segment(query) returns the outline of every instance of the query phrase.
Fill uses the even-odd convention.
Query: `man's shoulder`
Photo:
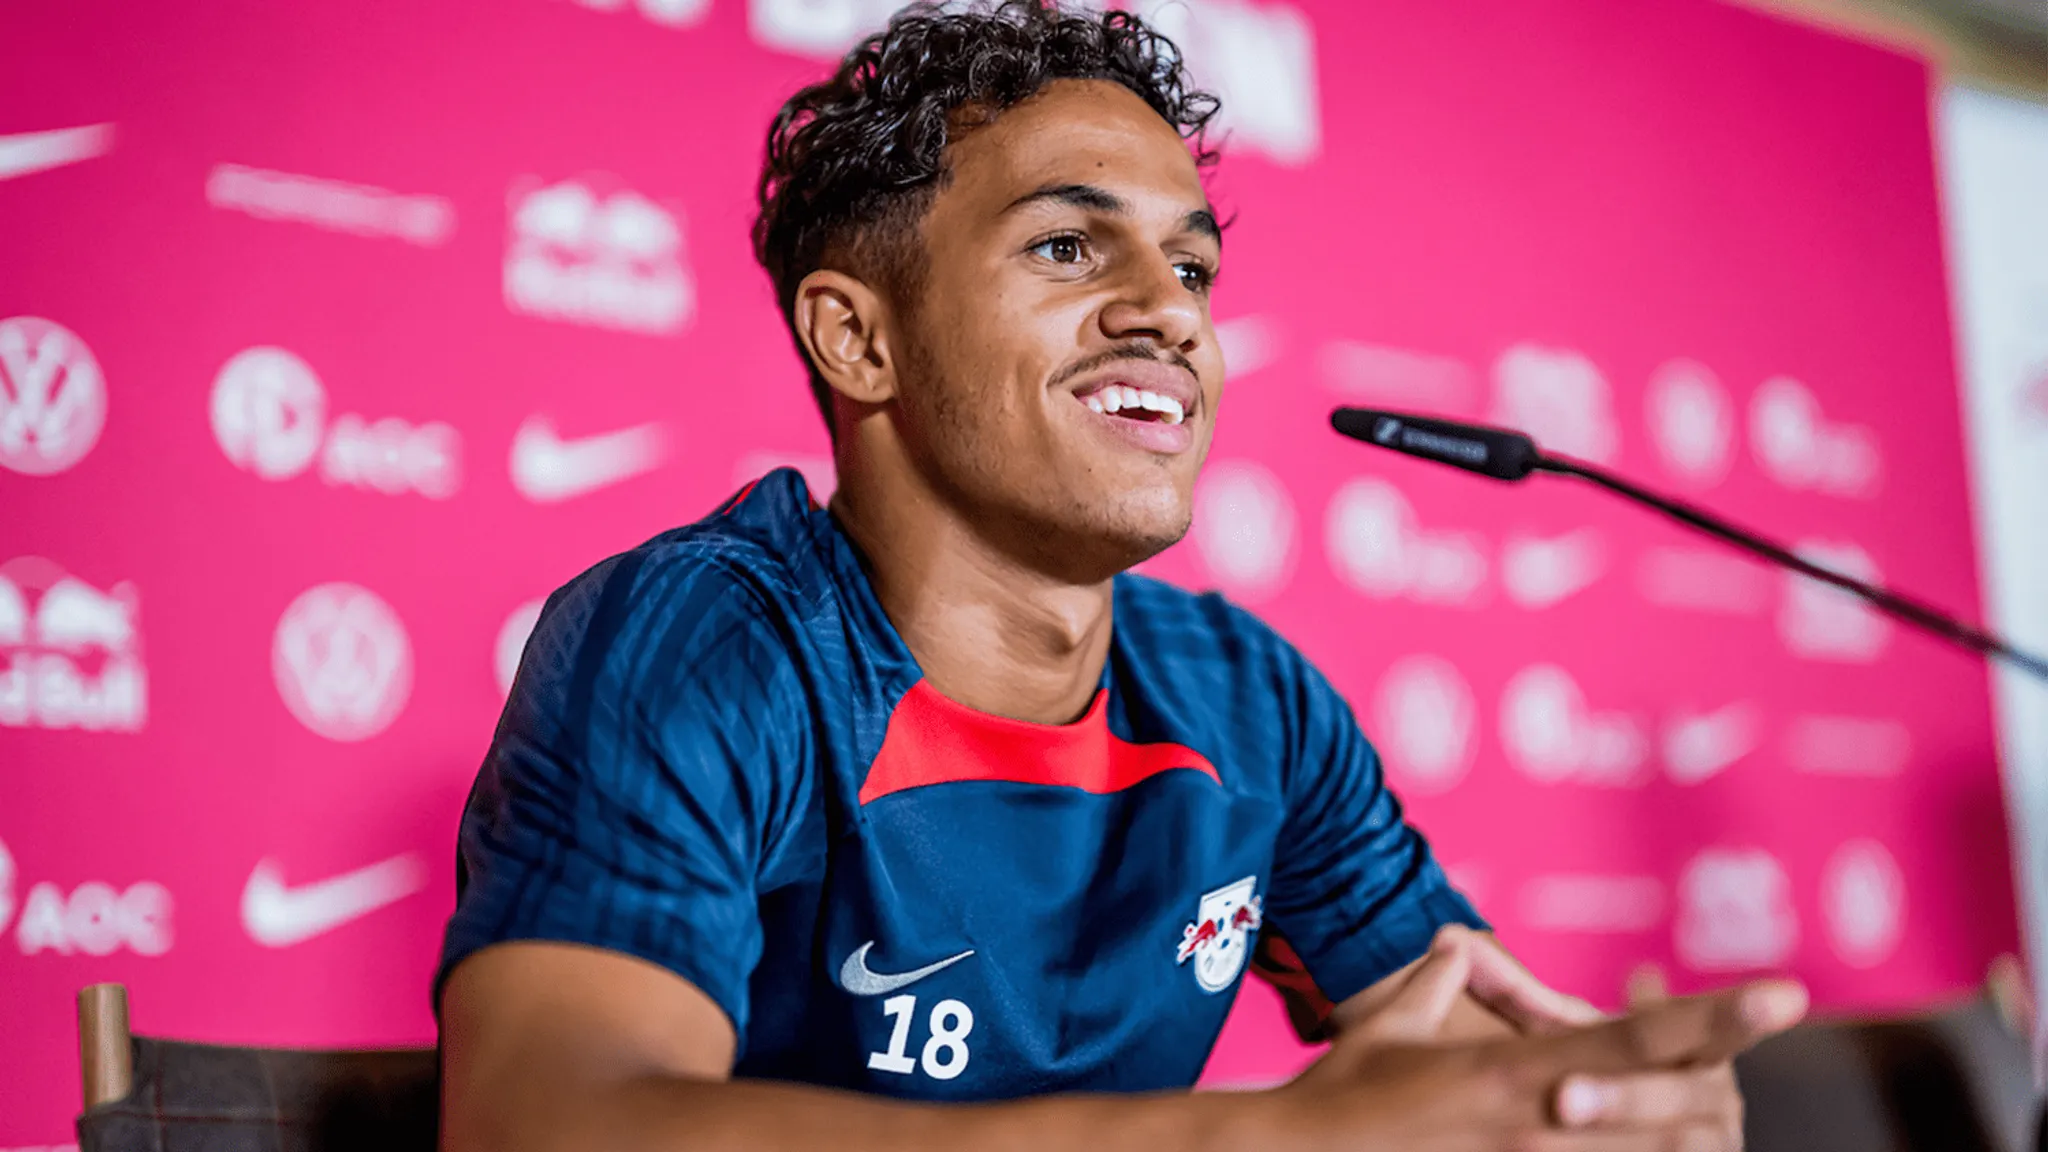
[[[754,670],[791,658],[793,631],[823,596],[826,581],[800,477],[776,472],[746,487],[705,518],[664,532],[627,551],[606,558],[569,581],[549,598],[528,650],[527,661],[553,655],[568,663],[587,663],[594,658],[644,669],[652,662],[664,668],[719,652]]]

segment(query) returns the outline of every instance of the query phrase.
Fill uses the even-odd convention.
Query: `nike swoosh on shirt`
[[[275,948],[290,946],[332,930],[423,889],[427,872],[417,856],[407,853],[330,878],[294,888],[285,886],[279,864],[266,858],[255,866],[243,892],[241,910],[244,928],[255,942]]]
[[[110,150],[113,139],[113,123],[102,123],[88,126],[23,133],[0,134],[0,180],[27,175],[94,158]]]
[[[839,973],[840,984],[847,991],[855,995],[864,996],[880,995],[906,986],[946,968],[974,954],[974,949],[969,949],[947,958],[910,971],[898,974],[881,974],[868,969],[865,958],[877,942],[872,940],[861,946],[846,959]]]
[[[651,423],[571,440],[562,439],[547,418],[533,415],[521,424],[511,445],[510,470],[513,486],[527,499],[539,503],[559,502],[592,492],[656,468],[663,456],[663,435],[659,425]]]

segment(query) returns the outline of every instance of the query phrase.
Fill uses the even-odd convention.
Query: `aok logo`
[[[408,636],[396,613],[376,594],[353,584],[329,583],[311,588],[292,602],[280,619],[273,643],[273,673],[280,695],[291,713],[312,732],[336,741],[353,742],[377,735],[398,717],[408,699],[412,676],[412,659]]]
[[[1325,544],[1334,570],[1344,583],[1362,595],[1378,599],[1403,598],[1426,603],[1473,607],[1482,595],[1487,567],[1480,540],[1470,533],[1423,528],[1405,495],[1383,480],[1367,477],[1350,480],[1333,497],[1325,515]]]
[[[78,463],[94,446],[104,426],[108,396],[99,365],[86,345],[73,333],[50,320],[23,316],[0,320],[0,467],[36,477],[59,473]]]
[[[104,591],[70,575],[54,563],[35,557],[21,557],[0,565],[0,726],[135,732],[143,729],[147,715],[147,676],[141,653],[138,594],[132,584],[121,582]]]
[[[20,916],[14,927],[17,944],[24,956],[53,951],[61,955],[107,956],[124,947],[142,956],[160,956],[169,950],[173,941],[173,900],[162,884],[143,880],[120,890],[104,882],[90,881],[78,885],[68,893],[52,882],[35,883],[20,904]],[[16,866],[4,843],[0,841],[0,930],[4,932],[15,909]]]
[[[510,226],[503,275],[504,300],[512,311],[558,321],[658,335],[681,332],[694,315],[695,284],[686,267],[682,227],[679,215],[630,190],[620,189],[604,197],[576,179],[542,187],[531,178],[515,184],[510,197]]]
[[[350,413],[326,420],[327,394],[315,372],[302,358],[280,347],[259,346],[244,350],[225,363],[213,387],[210,416],[215,438],[230,463],[267,481],[285,481],[302,474],[318,456],[320,476],[326,484],[398,495],[410,491],[435,499],[451,498],[460,488],[460,436],[451,426],[436,421],[415,425],[393,417],[373,421]]]

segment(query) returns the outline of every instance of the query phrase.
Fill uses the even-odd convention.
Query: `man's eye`
[[[1085,250],[1083,239],[1076,235],[1066,234],[1048,238],[1033,246],[1032,252],[1039,254],[1049,261],[1058,264],[1078,263],[1083,257]]]
[[[1187,262],[1176,266],[1183,285],[1190,291],[1198,294],[1206,292],[1212,287],[1216,273],[1205,265],[1195,262]]]

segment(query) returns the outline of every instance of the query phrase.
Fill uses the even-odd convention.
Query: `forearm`
[[[1092,1152],[1281,1148],[1268,1118],[1270,1099],[1259,1093],[1184,1093],[1053,1095],[999,1103],[935,1104],[904,1101],[782,1082],[742,1081],[718,1082],[649,1076],[586,1091],[522,1091],[511,1108],[447,1109],[444,1152],[703,1152],[820,1149],[891,1152],[969,1148],[999,1152],[1085,1147]]]

